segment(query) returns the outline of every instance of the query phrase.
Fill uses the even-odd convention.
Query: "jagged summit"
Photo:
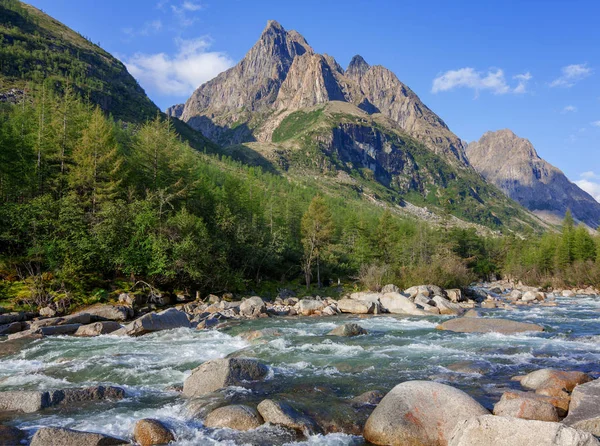
[[[469,144],[466,152],[471,165],[488,181],[496,185],[509,196],[551,223],[559,223],[569,208],[576,219],[595,229],[600,225],[600,204],[587,193],[568,180],[564,173],[540,157],[530,141],[517,135],[508,128],[493,132],[486,132],[479,141]]]
[[[198,88],[186,103],[182,111],[180,107],[171,108],[171,113],[212,139],[224,145],[229,145],[252,140],[270,141],[273,131],[286,115],[299,109],[330,101],[345,101],[353,104],[370,114],[380,113],[393,121],[406,132],[422,142],[430,149],[460,167],[468,167],[462,141],[450,131],[444,122],[436,115],[406,86],[390,71],[380,66],[371,66],[359,55],[354,57],[345,72],[332,56],[316,54],[302,35],[296,31],[288,31],[276,21],[270,20],[256,43],[238,64]]]

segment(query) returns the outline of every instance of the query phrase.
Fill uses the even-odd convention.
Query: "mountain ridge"
[[[557,224],[563,219],[567,210],[571,211],[575,219],[595,230],[600,224],[600,204],[589,194],[570,181],[561,170],[541,158],[531,142],[518,136],[508,128],[493,132],[486,132],[478,141],[468,144],[466,152],[472,166],[488,181],[500,188],[505,194],[550,223]]]

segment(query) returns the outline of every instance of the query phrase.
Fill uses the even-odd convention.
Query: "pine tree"
[[[567,210],[563,222],[561,239],[557,248],[556,259],[558,268],[563,269],[572,264],[574,259],[573,254],[574,220],[570,210]]]
[[[326,250],[331,242],[334,231],[334,224],[331,213],[322,197],[317,195],[312,200],[306,212],[303,216],[301,224],[302,242],[304,249],[303,269],[305,274],[306,286],[310,287],[313,263],[316,263],[317,275],[317,285],[321,288],[320,265],[320,260],[324,250]]]

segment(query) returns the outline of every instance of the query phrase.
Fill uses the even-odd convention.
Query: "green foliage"
[[[287,116],[275,130],[272,137],[272,142],[281,142],[296,136],[303,130],[310,127],[317,122],[323,113],[323,109],[319,108],[309,112],[297,111]]]

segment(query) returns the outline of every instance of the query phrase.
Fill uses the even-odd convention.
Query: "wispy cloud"
[[[591,125],[596,127],[600,127],[600,120],[596,121],[591,122]]]
[[[520,74],[513,76],[513,80],[514,79],[518,80],[518,84],[517,87],[515,87],[513,91],[518,94],[523,94],[527,92],[527,86],[528,82],[534,77],[529,73],[531,72],[525,72],[527,73]]]
[[[561,69],[561,76],[552,81],[549,85],[551,87],[562,87],[569,88],[573,86],[578,82],[590,76],[594,71],[586,65],[588,64],[574,64],[566,66]]]
[[[432,93],[448,91],[458,88],[467,88],[475,90],[477,97],[480,91],[486,90],[490,91],[494,94],[501,94],[514,93],[521,94],[526,92],[527,83],[534,77],[528,72],[512,76],[518,82],[515,88],[510,87],[507,82],[503,70],[498,68],[491,69],[486,72],[478,71],[470,67],[466,67],[456,70],[449,70],[439,76],[433,80]]]
[[[177,51],[173,56],[163,53],[149,54],[137,53],[130,57],[125,57],[123,61],[132,75],[137,79],[143,87],[160,95],[189,96],[198,86],[211,79],[234,64],[233,60],[226,54],[221,52],[209,51],[211,44],[210,38],[205,37],[187,40],[181,39],[176,39]]]
[[[163,27],[163,23],[160,19],[145,22],[143,26],[139,29],[135,29],[131,27],[126,28],[122,29],[125,34],[131,37],[140,36],[146,36],[158,33]]]
[[[576,183],[579,187],[590,194],[595,200],[600,202],[600,175],[599,175],[592,171],[583,172],[580,176],[580,180],[574,182]]]
[[[577,112],[578,108],[572,105],[567,105],[562,109],[561,113],[564,114]]]

